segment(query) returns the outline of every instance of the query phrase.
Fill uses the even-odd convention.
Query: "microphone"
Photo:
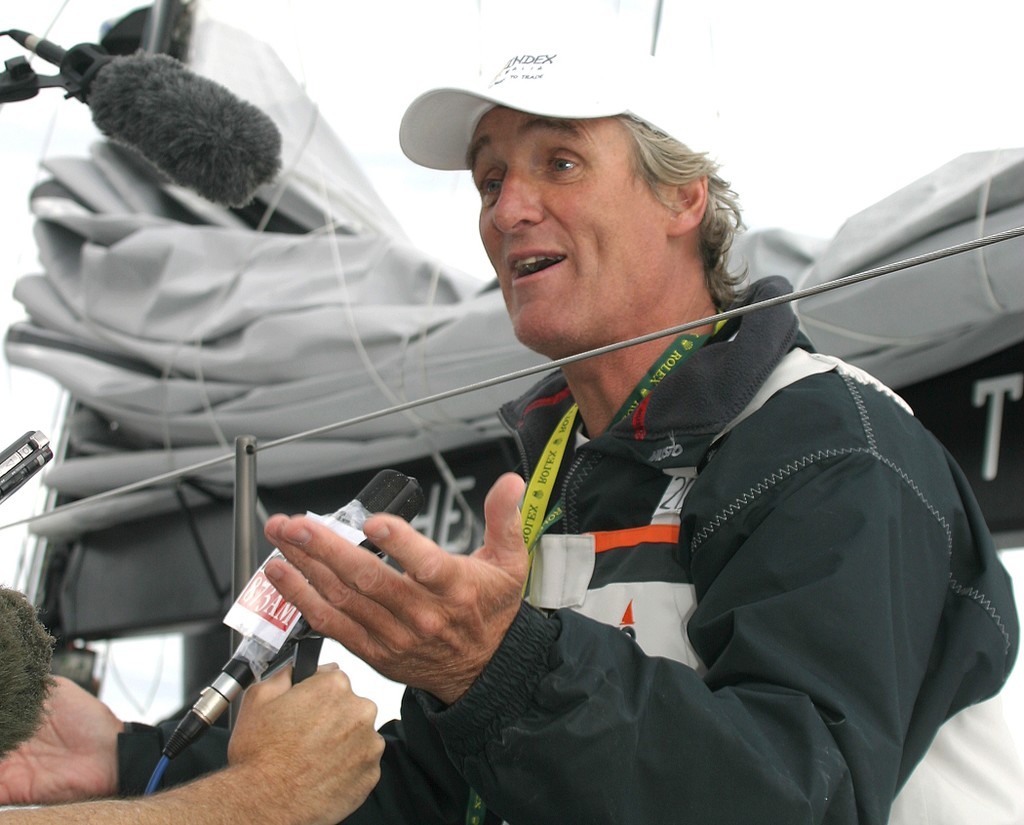
[[[264,575],[263,570],[269,560],[284,556],[275,548],[236,599],[223,621],[244,636],[231,657],[211,684],[202,690],[199,698],[178,725],[163,748],[163,756],[172,759],[209,729],[234,699],[266,671],[274,669],[292,655],[300,641],[311,637],[311,628],[295,607],[283,598]],[[424,505],[424,496],[418,481],[395,470],[381,470],[347,505],[327,516],[307,514],[346,539],[366,548],[380,557],[385,555],[362,533],[361,526],[370,515],[383,512],[396,514],[410,521]]]
[[[26,65],[19,68],[30,77],[16,81],[22,89],[13,100],[33,95],[39,86],[58,85],[89,106],[94,124],[108,139],[137,151],[172,181],[220,205],[240,207],[250,203],[258,187],[275,179],[281,168],[281,134],[272,120],[256,106],[237,97],[222,85],[189,71],[181,62],[165,54],[138,53],[128,56],[111,56],[99,45],[84,43],[67,50],[47,40],[17,29],[2,32],[61,70],[57,77],[37,78]]]
[[[48,439],[41,431],[28,431],[5,448],[0,455],[0,502],[4,501],[21,487],[54,456]]]

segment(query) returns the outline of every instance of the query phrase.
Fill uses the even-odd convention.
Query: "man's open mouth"
[[[533,274],[560,262],[565,259],[565,256],[557,256],[553,257],[543,256],[533,256],[517,261],[514,265],[514,273],[516,277],[521,277]]]

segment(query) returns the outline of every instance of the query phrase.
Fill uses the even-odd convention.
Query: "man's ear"
[[[664,192],[672,213],[669,230],[671,236],[680,236],[696,230],[702,222],[707,206],[708,183],[707,178],[703,176],[687,184],[666,187]]]

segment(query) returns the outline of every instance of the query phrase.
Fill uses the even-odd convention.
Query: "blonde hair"
[[[637,174],[647,182],[658,198],[663,200],[662,187],[687,184],[706,176],[708,183],[708,201],[700,229],[700,248],[706,285],[716,306],[722,310],[733,303],[746,276],[746,268],[730,274],[728,267],[728,257],[735,235],[744,229],[737,195],[719,174],[719,166],[704,153],[693,151],[675,139],[628,115],[622,115],[617,118],[623,123],[634,139]]]

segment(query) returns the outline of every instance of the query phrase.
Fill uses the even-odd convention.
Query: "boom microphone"
[[[44,60],[60,67],[60,74],[43,85],[58,85],[90,107],[94,124],[107,138],[137,151],[172,181],[222,205],[239,207],[251,202],[258,187],[275,179],[281,168],[281,134],[268,115],[216,82],[191,72],[179,61],[167,55],[140,53],[128,56],[111,56],[99,45],[81,44],[66,50],[49,41],[19,30],[3,32]]]
[[[220,716],[234,698],[264,673],[291,655],[296,645],[310,634],[309,625],[294,606],[285,600],[264,575],[263,570],[269,559],[283,557],[276,548],[241,592],[225,618],[225,622],[244,637],[211,685],[201,690],[200,697],[175,729],[163,749],[163,756],[170,760],[204,733]],[[423,506],[424,496],[417,480],[392,469],[379,471],[353,500],[329,516],[309,515],[350,541],[383,556],[360,529],[371,514],[385,512],[411,520]]]

